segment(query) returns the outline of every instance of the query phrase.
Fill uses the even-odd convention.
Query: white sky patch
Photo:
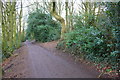
[[[22,1],[23,7],[23,17],[22,22],[25,22],[26,25],[24,26],[27,26],[27,19],[29,15],[28,13],[33,9],[31,8],[35,8],[35,5],[31,5],[34,4],[36,2],[43,3],[43,1],[46,2],[56,1],[57,3],[59,1],[64,3],[64,2],[68,1],[69,2],[75,2],[74,5],[74,11],[76,14],[78,10],[79,11],[78,3],[79,4],[81,4],[82,1],[85,2],[116,2],[120,1],[120,0],[20,0],[16,0],[17,2],[18,3],[17,5],[18,9],[17,9],[19,13],[20,9],[20,4],[19,3]],[[62,7],[64,7],[64,11],[63,9],[61,15],[65,20],[65,6]],[[9,0],[14,2],[15,0]],[[5,1],[10,1],[8,0],[2,0]],[[43,6],[45,5],[40,5]],[[28,8],[28,6],[29,6],[29,7]]]
[[[73,2],[74,0],[22,0],[24,2],[29,2],[27,1],[34,2],[44,2],[42,1],[47,2],[55,1],[58,2],[59,1],[64,2],[68,1],[69,2]],[[76,2],[82,1],[87,2],[119,2],[120,0],[75,0]],[[13,1],[21,2],[21,0],[20,0],[1,0],[7,2],[12,1],[15,2]]]

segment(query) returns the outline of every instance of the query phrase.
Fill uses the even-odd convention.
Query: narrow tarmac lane
[[[40,46],[33,44],[29,43],[31,42],[26,42],[26,43],[28,50],[28,57],[29,61],[28,59],[29,63],[28,61],[31,70],[32,70],[31,78],[96,78],[97,76],[97,75],[91,72],[91,71],[79,64],[80,65],[75,64],[75,62],[71,62],[64,59],[59,56],[56,55],[51,52],[52,51],[47,50],[44,48]]]

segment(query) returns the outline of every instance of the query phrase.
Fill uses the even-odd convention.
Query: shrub
[[[58,48],[62,48],[64,46],[65,48],[64,49],[75,55],[77,55],[85,59],[90,60],[96,63],[100,63],[101,62],[103,63],[112,65],[113,68],[115,68],[117,52],[116,53],[115,49],[112,49],[115,47],[115,43],[109,43],[108,39],[106,38],[104,33],[101,31],[92,26],[91,27],[87,28],[89,27],[79,27],[79,29],[76,29],[68,33],[66,33],[66,35],[63,41],[58,44]]]
[[[30,40],[31,39],[35,39],[36,41],[45,42],[46,42],[59,39],[60,37],[60,29],[61,31],[60,24],[58,22],[53,20],[51,15],[50,14],[42,13],[40,12],[42,11],[37,10],[37,11],[30,13],[28,19],[28,27],[26,31],[26,39]]]

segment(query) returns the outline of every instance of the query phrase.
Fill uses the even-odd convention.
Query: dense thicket
[[[37,10],[35,11],[30,13],[28,19],[28,27],[26,31],[27,31],[26,34],[26,39],[35,39],[37,41],[44,42],[56,40],[60,38],[60,31],[61,29],[59,23],[57,21],[53,20],[51,15],[46,13],[41,12],[41,10]]]
[[[75,21],[74,27],[73,30],[65,34],[64,40],[63,40],[58,44],[57,48],[62,49],[75,55],[87,60],[89,60],[96,63],[103,63],[99,65],[103,66],[101,67],[107,66],[111,66],[111,67],[114,71],[117,67],[117,61],[120,49],[115,48],[117,47],[117,46],[120,42],[120,32],[119,34],[120,29],[119,25],[120,21],[119,10],[119,3],[99,3],[94,3],[97,5],[105,6],[103,7],[107,9],[105,9],[97,14],[92,14],[95,13],[95,9],[92,9],[92,8],[90,5],[93,3],[87,2],[83,4],[87,6],[88,6],[84,12],[81,14],[74,16],[73,20]],[[97,9],[97,6],[96,7]],[[113,6],[115,7],[112,7]]]
[[[116,65],[118,73],[118,74],[120,78],[120,70],[119,72],[120,68],[120,64],[119,66],[120,60],[120,1],[116,3],[113,2],[109,3],[107,3],[107,14],[109,18],[110,22],[110,25],[111,23],[113,30],[114,28],[114,35],[116,36],[114,36],[116,40],[117,41],[113,43],[117,43],[115,45],[116,49],[114,50],[117,51],[113,54],[116,54],[117,66]]]

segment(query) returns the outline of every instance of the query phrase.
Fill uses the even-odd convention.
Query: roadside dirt
[[[57,41],[55,41],[44,43],[32,43],[27,41],[27,42],[24,43],[24,46],[23,46],[19,49],[15,51],[13,56],[3,62],[3,65],[2,65],[5,72],[3,78],[96,78],[100,74],[96,69],[96,67],[91,64],[93,63],[89,63],[85,61],[80,61],[78,58],[78,60],[69,54],[63,52],[59,50],[56,50]]]
[[[31,72],[30,71],[28,68],[28,66],[27,64],[26,66],[28,57],[27,50],[26,46],[22,46],[22,47],[18,49],[15,51],[14,50],[13,56],[12,56],[4,61],[2,65],[4,72],[3,78],[25,78],[29,77]]]

